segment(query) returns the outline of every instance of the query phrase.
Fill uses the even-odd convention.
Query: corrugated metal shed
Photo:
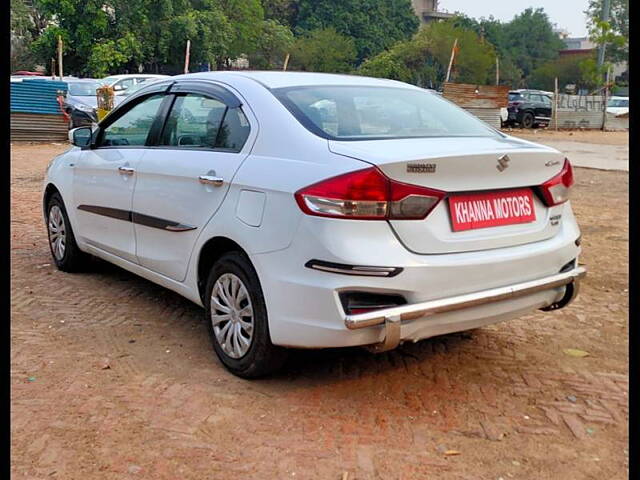
[[[445,83],[443,89],[443,96],[463,108],[490,108],[495,109],[506,108],[508,105],[508,98],[509,86],[496,86],[450,83]]]
[[[20,82],[11,82],[10,87],[10,92],[11,96],[10,105],[11,112],[42,114],[62,115],[57,101],[57,91],[67,91],[67,84],[64,82],[40,79],[25,79]]]
[[[63,141],[68,138],[68,126],[62,115],[40,114],[11,113],[10,120],[10,135],[11,141],[21,141],[42,142]]]
[[[465,108],[468,112],[473,114],[481,120],[493,127],[499,130],[501,126],[500,109],[498,108]]]
[[[38,142],[61,141],[67,139],[68,128],[61,111],[57,99],[58,91],[67,91],[67,84],[63,82],[41,79],[24,79],[20,82],[11,82],[10,89],[11,94],[10,105],[11,112],[10,123],[11,141],[29,141]]]

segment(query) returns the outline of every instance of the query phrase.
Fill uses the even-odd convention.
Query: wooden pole
[[[496,56],[496,84],[498,87],[499,83],[499,79],[500,75],[499,68],[499,57]]]
[[[61,81],[62,81],[63,77],[63,55],[62,57],[63,44],[61,36],[59,34],[58,39],[58,75]]]
[[[283,71],[286,71],[288,66],[288,63],[290,58],[290,54],[288,53],[287,53],[285,58],[283,67]]]
[[[453,45],[450,60],[448,67],[445,83],[449,82],[451,70],[453,65],[456,47],[457,45],[458,39],[456,38]]]
[[[190,48],[190,41],[188,38],[186,45],[185,61],[184,68],[184,72],[186,75],[189,71]]]
[[[53,58],[51,58],[51,72],[52,80],[55,80],[56,78],[55,61],[55,59]]]
[[[558,100],[559,94],[558,79],[556,76],[555,80],[554,91],[554,121],[555,129],[557,132],[558,128]]]

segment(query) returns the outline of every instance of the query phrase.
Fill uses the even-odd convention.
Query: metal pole
[[[608,98],[609,91],[610,73],[610,67],[607,68],[606,78],[606,82],[604,92],[603,115],[603,123],[602,130],[605,131],[606,129],[607,112]]]
[[[58,37],[58,74],[61,82],[63,78],[63,58],[62,53],[63,45],[62,40],[60,34]]]
[[[286,71],[288,66],[288,63],[290,58],[290,54],[288,53],[287,52],[284,62],[283,67],[283,71]]]
[[[449,82],[450,75],[453,63],[458,39],[456,38],[453,45],[450,60],[448,67],[445,83]]]
[[[556,76],[555,80],[554,91],[554,119],[555,129],[557,132],[558,128],[558,100],[559,92],[558,83],[558,79]]]
[[[601,20],[604,21],[608,21],[610,13],[610,0],[604,0],[602,13]],[[604,63],[605,57],[606,43],[604,43],[599,47],[598,58],[598,66],[601,67]]]
[[[188,38],[186,45],[185,63],[184,66],[184,72],[186,75],[189,71],[189,67],[190,47],[190,41]]]

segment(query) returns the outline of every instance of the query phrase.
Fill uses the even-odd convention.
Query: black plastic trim
[[[382,277],[387,278],[394,277],[401,273],[403,269],[398,267],[363,266],[343,264],[312,259],[305,263],[305,267],[312,269],[330,273],[358,276],[377,277]]]
[[[164,230],[172,232],[177,232],[188,231],[197,229],[197,227],[170,220],[151,216],[131,211],[106,207],[91,205],[79,205],[78,210],[85,211],[107,217],[130,222],[140,225]]]

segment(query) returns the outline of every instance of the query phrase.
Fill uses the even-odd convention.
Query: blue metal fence
[[[64,82],[41,79],[25,79],[20,82],[11,82],[10,91],[10,107],[12,113],[26,113],[62,115],[57,99],[57,91],[67,91],[67,84]]]

